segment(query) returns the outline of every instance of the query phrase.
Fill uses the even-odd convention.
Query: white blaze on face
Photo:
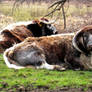
[[[55,31],[52,32],[55,34],[57,32],[56,28],[52,25],[51,29]]]
[[[53,33],[54,35],[57,31],[54,25],[50,24],[47,24],[47,28],[52,31],[53,31]]]
[[[88,38],[88,40],[87,47],[92,46],[92,35],[90,34]]]

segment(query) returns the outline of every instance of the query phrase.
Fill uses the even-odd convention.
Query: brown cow
[[[29,37],[33,37],[31,36],[36,37],[45,36],[50,35],[58,33],[57,32],[56,28],[51,24],[53,21],[48,21],[47,19],[43,18],[39,20],[28,21],[26,22],[20,22],[8,25],[8,26],[1,31],[0,36],[0,52],[2,52],[6,49],[12,46],[13,44],[21,42],[26,38]]]
[[[33,37],[30,37],[25,40],[21,43],[17,44],[12,47],[8,49],[4,52],[4,58],[6,63],[9,68],[11,68],[20,69],[28,66],[32,66],[32,65],[36,67],[37,68],[41,68],[52,69],[52,70],[54,69],[61,70],[66,69],[62,67],[57,64],[61,64],[62,65],[64,63],[65,57],[69,56],[72,57],[73,52],[71,52],[74,48],[72,46],[72,39],[74,35],[75,34],[59,34],[54,36],[41,37],[37,38]],[[53,64],[55,65],[52,65]]]
[[[87,26],[89,27],[86,27],[81,30],[74,36],[74,34],[61,34],[55,35],[44,37],[40,37],[36,38],[32,37],[27,38],[26,40],[21,43],[18,44],[8,49],[4,52],[4,58],[5,62],[9,68],[20,69],[25,67],[29,67],[33,66],[37,68],[44,68],[52,70],[56,69],[57,70],[74,69],[92,69],[92,61],[90,60],[92,47],[92,26]],[[81,48],[81,47],[85,47],[86,48]],[[84,63],[84,59],[86,60]],[[85,64],[86,61],[86,66]],[[73,42],[73,44],[71,43]],[[73,41],[72,40],[73,38]]]

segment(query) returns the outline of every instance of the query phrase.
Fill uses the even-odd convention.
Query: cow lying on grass
[[[37,37],[50,35],[58,33],[57,32],[56,28],[50,23],[55,22],[53,21],[48,21],[47,19],[43,18],[39,20],[28,21],[26,22],[20,22],[12,24],[3,29],[0,34],[0,52],[2,52],[6,49],[12,46],[13,44],[21,42],[26,38],[29,37]]]
[[[88,70],[91,69],[92,69],[92,25],[91,25],[84,27],[84,28],[77,32],[73,39],[73,45],[75,49],[81,53],[80,56],[80,63],[83,65],[84,69]]]
[[[42,68],[53,70],[57,70],[74,69],[92,69],[92,62],[91,60],[87,60],[87,58],[90,58],[91,54],[92,36],[92,27],[88,26],[81,30],[74,36],[74,34],[61,34],[55,35],[44,37],[40,37],[36,38],[32,37],[27,38],[26,40],[21,43],[18,44],[8,49],[4,52],[4,58],[5,62],[9,68],[19,69],[27,67],[29,67],[33,66],[37,68],[37,69]],[[88,65],[86,68],[83,60],[84,57],[87,61],[85,61]],[[73,42],[73,46],[72,43],[72,41]],[[73,41],[72,40],[73,38]]]

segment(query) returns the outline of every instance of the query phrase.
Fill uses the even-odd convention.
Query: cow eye
[[[53,28],[50,24],[46,26],[48,27],[48,28],[52,30],[53,30]]]
[[[83,37],[85,41],[88,39],[88,34],[84,34],[84,37]]]
[[[49,24],[46,26],[50,28],[52,26]]]

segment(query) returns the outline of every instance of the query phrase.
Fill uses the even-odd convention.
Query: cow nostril
[[[58,34],[58,32],[55,32],[55,34]]]

